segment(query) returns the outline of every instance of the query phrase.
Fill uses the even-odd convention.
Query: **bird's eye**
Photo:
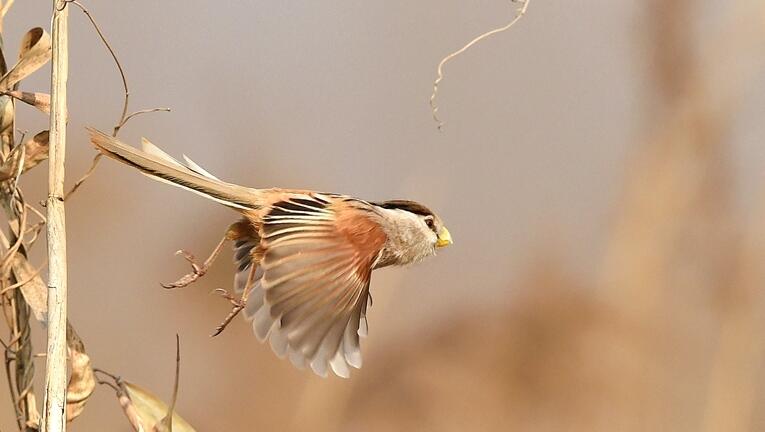
[[[425,222],[428,227],[429,228],[434,231],[435,231],[435,223],[433,217],[429,217],[431,216],[425,218]]]

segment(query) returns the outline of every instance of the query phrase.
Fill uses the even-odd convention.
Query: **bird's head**
[[[372,203],[385,210],[389,217],[391,224],[395,227],[394,231],[393,245],[396,249],[395,253],[400,256],[400,265],[418,261],[428,256],[435,254],[436,249],[445,247],[453,243],[451,235],[441,219],[432,211],[423,205],[413,201],[403,200],[390,200],[390,201]]]

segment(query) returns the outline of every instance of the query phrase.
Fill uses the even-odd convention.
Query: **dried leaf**
[[[141,422],[146,431],[153,430],[144,425],[158,425],[169,411],[169,406],[151,393],[137,385],[126,381],[121,381],[121,385],[131,402],[129,408],[135,410]],[[172,420],[172,430],[175,432],[193,432],[196,430],[176,413],[173,413]],[[130,420],[130,414],[123,403],[123,409]],[[137,431],[136,425],[131,421]],[[158,430],[155,426],[154,430]]]
[[[27,260],[22,254],[15,254],[14,260],[11,267],[17,281],[26,281],[20,288],[20,289],[25,300],[30,307],[36,319],[43,323],[47,322],[47,287],[39,273]],[[7,240],[3,235],[2,239],[7,247]]]
[[[27,171],[48,158],[49,142],[49,130],[45,130],[40,132],[25,142],[25,154],[23,171]]]
[[[13,254],[13,260],[11,263],[11,269],[15,278],[20,284],[20,289],[25,300],[30,307],[36,319],[43,323],[47,323],[47,286],[39,275],[39,271],[32,266],[23,254]],[[6,251],[12,247],[4,232],[0,231],[0,245]]]
[[[49,133],[46,129],[26,141],[23,148],[23,152],[18,150],[19,147],[15,148],[7,159],[0,167],[0,181],[4,181],[18,177],[19,159],[24,161],[22,173],[32,168],[48,158],[49,142]]]
[[[94,374],[89,356],[82,349],[82,351],[70,346],[71,376],[67,387],[66,400],[66,414],[67,422],[71,422],[83,412],[85,405],[95,388],[96,383]]]
[[[7,93],[7,95],[35,107],[45,114],[50,114],[50,96],[48,93],[34,92],[11,91]]]
[[[40,68],[51,59],[51,39],[49,34],[39,26],[28,31],[25,35],[22,41],[18,62],[0,80],[0,91],[8,91],[16,84]]]

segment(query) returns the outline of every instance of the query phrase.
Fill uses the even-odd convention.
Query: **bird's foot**
[[[183,276],[175,282],[167,284],[162,283],[161,285],[166,289],[172,289],[186,287],[205,275],[219,254],[225,244],[229,239],[229,230],[227,233],[220,241],[210,255],[201,265],[197,263],[194,255],[184,250],[178,250],[175,255],[181,255],[185,260],[189,262],[192,268],[191,272]]]
[[[232,306],[232,310],[210,336],[215,337],[222,333],[229,324],[244,308],[247,301],[246,292],[240,297],[236,297],[224,289],[219,288],[213,291],[230,302]]]
[[[233,295],[226,290],[221,288],[216,288],[213,292],[217,294],[221,297],[227,300],[235,307],[243,307],[246,302],[243,298],[243,296],[238,297]]]
[[[181,255],[185,260],[189,262],[192,268],[191,272],[184,275],[176,281],[168,284],[162,283],[160,284],[166,289],[172,289],[185,287],[191,284],[206,274],[209,269],[211,262],[207,261],[201,265],[197,264],[194,255],[184,250],[178,250],[175,255]]]

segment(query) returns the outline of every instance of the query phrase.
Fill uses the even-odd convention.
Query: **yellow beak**
[[[443,226],[437,236],[436,247],[441,248],[453,244],[452,238],[447,228]]]

